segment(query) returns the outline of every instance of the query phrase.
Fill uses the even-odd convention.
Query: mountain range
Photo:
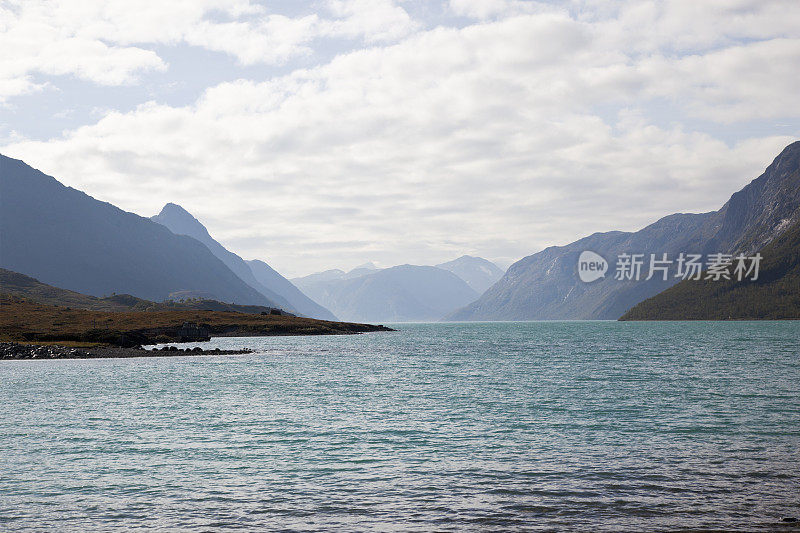
[[[620,232],[596,233],[565,246],[553,246],[514,263],[500,280],[489,289],[476,301],[448,316],[448,320],[536,320],[559,319],[617,319],[633,306],[667,289],[679,281],[675,265],[671,266],[667,281],[656,275],[652,280],[616,280],[613,273],[591,283],[582,283],[577,274],[578,259],[583,251],[594,251],[610,263],[621,254],[637,254],[675,257],[679,254],[750,253],[763,248],[800,220],[800,141],[786,147],[761,175],[735,194],[717,211],[700,214],[675,214],[667,216],[637,232]]]
[[[246,262],[214,240],[198,220],[178,205],[169,202],[159,214],[149,219],[124,211],[69,187],[17,160],[0,155],[0,267],[31,276],[47,284],[96,297],[125,293],[147,301],[198,299],[282,309],[286,312],[326,320],[337,320],[331,312],[315,303],[265,262],[257,260]]]
[[[476,299],[478,294],[467,282],[448,270],[432,266],[401,265],[380,270],[369,264],[349,271],[331,270],[291,280],[302,290],[312,298],[329,308],[343,320],[363,320],[375,322],[435,321],[440,319],[446,314]]]
[[[636,232],[613,231],[593,234],[565,246],[553,246],[515,262],[504,274],[495,264],[478,257],[466,256],[434,266],[403,265],[380,269],[370,262],[347,272],[335,269],[288,280],[262,260],[246,261],[220,244],[195,217],[178,205],[170,202],[151,220],[129,213],[67,186],[18,160],[0,155],[0,268],[30,276],[42,283],[100,299],[92,305],[113,306],[187,299],[265,309],[279,308],[289,313],[330,320],[384,321],[487,320],[609,319],[698,318],[788,318],[797,316],[797,235],[800,224],[800,141],[788,145],[761,175],[735,194],[716,212],[671,214]],[[764,253],[764,278],[750,284],[680,282],[675,261],[667,267],[667,278],[618,280],[612,269],[592,282],[581,281],[577,271],[578,259],[587,250],[609,264],[624,254],[676,257],[680,254]]]
[[[124,292],[150,301],[163,301],[176,292],[202,293],[224,302],[280,308],[279,304],[243,281],[202,243],[191,237],[177,235],[164,226],[91,197],[82,192],[69,187],[18,160],[0,155],[0,267],[31,276],[47,284],[98,297]]]

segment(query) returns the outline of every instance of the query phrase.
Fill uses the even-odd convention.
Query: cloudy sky
[[[800,2],[794,0],[563,1],[485,0],[136,0],[87,1],[0,0],[0,153],[17,158],[97,198],[147,217],[169,201],[178,203],[197,216],[223,244],[244,257],[264,259],[287,276],[375,261],[382,265],[438,263],[468,253],[506,264],[553,244],[563,244],[595,231],[635,230],[670,212],[715,210],[735,191],[759,174],[786,144],[800,138]]]

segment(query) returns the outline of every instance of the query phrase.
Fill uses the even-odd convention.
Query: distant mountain
[[[17,160],[0,155],[0,267],[35,277],[44,283],[95,296],[125,293],[148,300],[159,301],[178,291],[205,291],[213,295],[216,300],[269,307],[282,307],[278,303],[260,293],[244,282],[200,242],[190,237],[176,235],[165,227],[150,220],[124,211],[71,188]]]
[[[291,282],[302,290],[308,294],[307,290],[314,291],[316,284],[329,282],[335,280],[353,279],[380,270],[371,262],[356,267],[349,271],[344,271],[340,269],[331,269],[301,277],[292,278]]]
[[[431,266],[403,265],[385,269],[373,270],[364,275],[352,277],[341,271],[328,271],[325,275],[317,274],[293,280],[310,296],[332,310],[342,320],[368,320],[374,322],[417,321],[433,321],[477,298],[478,294],[461,279],[451,272]]]
[[[243,281],[272,301],[276,302],[283,308],[289,311],[311,317],[335,321],[334,315],[307,297],[289,282],[265,263],[260,261],[248,264],[239,256],[223,247],[219,242],[212,238],[203,224],[187,211],[177,204],[167,203],[158,215],[151,217],[153,221],[163,225],[177,235],[187,235],[201,242]]]
[[[345,271],[338,269],[332,269],[320,272],[301,277],[292,278],[290,281],[306,293],[307,287],[317,283],[328,282],[334,280],[345,279],[346,273]]]
[[[341,279],[349,279],[358,277],[375,272],[375,271],[379,270],[371,261],[366,263],[358,266],[343,275]]]
[[[648,281],[621,281],[614,279],[613,269],[605,278],[589,283],[582,283],[577,276],[577,262],[581,252],[588,250],[603,256],[611,266],[621,253],[666,254],[674,258],[681,252],[702,254],[739,252],[750,253],[763,247],[800,219],[800,142],[795,142],[784,149],[763,174],[734,195],[719,211],[702,214],[676,214],[668,216],[635,233],[623,232],[598,233],[565,246],[551,247],[521,260],[511,266],[501,280],[483,294],[479,300],[448,316],[453,320],[616,319],[636,304],[668,288],[677,282],[675,267],[670,268],[668,280],[664,281],[658,275]]]
[[[275,308],[231,304],[207,299],[194,299],[179,301],[169,300],[159,303],[150,301],[125,294],[116,294],[100,298],[60,288],[45,284],[34,278],[25,275],[0,268],[0,294],[23,298],[40,304],[77,309],[100,311],[155,311],[198,310],[260,314],[264,313],[275,314]]]
[[[293,284],[264,262],[259,260],[246,261],[255,278],[262,286],[269,287],[277,293],[284,297],[297,312],[305,316],[318,319],[335,321],[337,318],[333,313],[324,307],[316,303]]]
[[[621,320],[719,320],[800,319],[800,221],[771,242],[759,252],[763,257],[757,280],[686,280],[638,304],[622,316]]]
[[[497,265],[483,258],[464,255],[454,260],[436,265],[439,268],[453,272],[462,279],[474,290],[479,294],[483,293],[496,282],[501,279],[504,273]]]

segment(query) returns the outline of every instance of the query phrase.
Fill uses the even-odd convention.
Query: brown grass
[[[74,309],[41,304],[14,296],[0,295],[0,341],[57,342],[62,345],[64,341],[114,344],[120,335],[144,336],[152,342],[168,342],[176,340],[178,330],[184,322],[194,322],[208,328],[214,336],[308,335],[356,333],[389,330],[380,326],[318,320],[298,317],[195,310],[133,312],[108,312]]]

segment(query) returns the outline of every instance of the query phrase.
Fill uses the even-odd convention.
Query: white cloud
[[[650,93],[666,98],[682,98],[689,102],[686,107],[693,115],[725,123],[749,119],[800,115],[796,94],[797,84],[796,72],[800,72],[800,38],[787,39],[779,38],[737,46],[733,46],[701,55],[694,55],[674,60],[658,57],[643,61],[640,68],[649,79]]]
[[[449,7],[456,15],[479,19],[487,19],[499,16],[506,16],[532,12],[540,8],[540,3],[529,0],[449,0]]]
[[[637,228],[669,212],[713,210],[760,171],[792,137],[779,134],[758,136],[730,145],[708,133],[693,131],[692,116],[720,123],[771,118],[800,118],[793,81],[797,68],[799,32],[777,20],[772,34],[764,21],[780,2],[732,4],[739,12],[714,3],[721,25],[703,21],[705,38],[695,38],[671,19],[689,4],[670,1],[667,12],[648,4],[596,5],[591,12],[540,8],[536,13],[503,15],[459,29],[442,27],[414,33],[395,43],[410,27],[389,4],[371,4],[383,15],[336,29],[340,35],[362,34],[372,47],[339,55],[329,63],[260,82],[241,80],[210,87],[195,104],[181,108],[149,102],[128,113],[113,112],[56,140],[15,142],[2,149],[79,188],[146,216],[168,201],[179,202],[209,225],[213,234],[245,256],[264,258],[289,274],[378,260],[383,264],[436,262],[464,253],[513,258],[596,231]],[[649,115],[651,103],[667,101],[675,115],[672,123],[656,125]],[[655,35],[650,45],[625,36],[628,28],[647,20]],[[333,6],[341,21],[364,13],[353,4]],[[259,42],[238,52],[247,62],[259,57]],[[668,34],[673,36],[688,52],[676,53]],[[780,16],[791,20],[800,7]]]
[[[392,41],[405,36],[412,32],[417,26],[405,10],[390,0],[329,0],[328,6],[333,13],[335,18],[327,23],[325,31],[333,36],[358,37],[363,36],[367,42],[377,42]]]
[[[113,85],[131,82],[140,71],[155,69],[162,70],[167,66],[154,52],[133,46],[123,47],[109,46],[96,37],[77,36],[72,30],[52,26],[52,13],[47,13],[44,7],[31,4],[17,5],[11,3],[0,7],[0,53],[0,102],[9,97],[41,89],[44,84],[34,82],[31,77],[33,73],[52,75],[70,74],[102,84]],[[34,15],[27,15],[29,8]]]
[[[791,36],[797,36],[800,25],[800,10],[795,0],[643,0],[635,2],[619,2],[609,0],[586,2],[581,18],[594,23],[599,38],[611,46],[631,54],[654,53],[680,53],[702,51],[735,44],[742,39],[757,40]]]
[[[243,65],[264,64],[281,64],[292,58],[311,54],[310,44],[316,39],[330,37],[362,38],[367,42],[390,41],[406,35],[416,26],[404,10],[389,0],[331,0],[328,11],[332,18],[320,17],[315,12],[304,16],[290,17],[272,13],[250,0],[177,0],[173,1],[143,0],[132,2],[125,0],[96,1],[78,0],[7,0],[0,8],[0,78],[0,101],[42,87],[32,81],[32,75],[71,75],[100,84],[119,85],[133,82],[143,72],[166,69],[167,65],[149,46],[157,44],[176,45],[183,44],[231,54]]]

